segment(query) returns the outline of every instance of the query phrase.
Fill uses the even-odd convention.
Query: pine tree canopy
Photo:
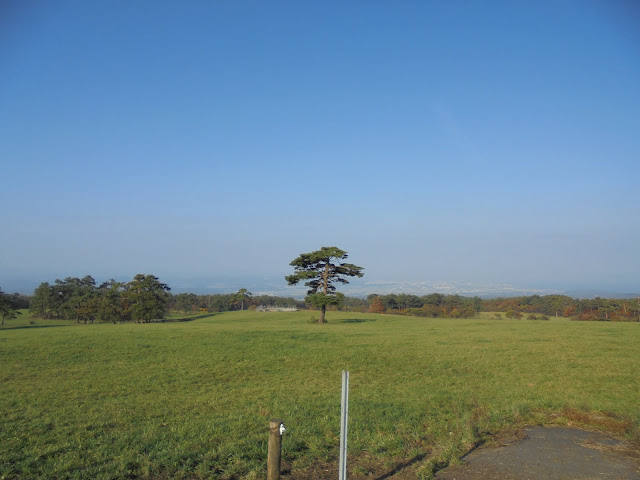
[[[307,300],[314,305],[321,307],[321,316],[319,322],[323,323],[326,305],[339,303],[341,295],[337,294],[334,283],[348,284],[350,282],[344,277],[363,277],[362,267],[347,263],[341,263],[348,257],[348,253],[334,246],[332,247],[323,247],[317,251],[302,254],[289,264],[294,267],[294,274],[284,277],[289,285],[295,285],[303,281],[305,286],[309,286]]]

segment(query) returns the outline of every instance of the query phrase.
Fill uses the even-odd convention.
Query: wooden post
[[[278,419],[271,419],[269,425],[268,457],[267,474],[267,480],[280,480],[281,458],[281,451],[282,433],[284,430],[283,421]]]

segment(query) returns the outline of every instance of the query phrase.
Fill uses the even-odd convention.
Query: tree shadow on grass
[[[176,318],[165,319],[161,319],[152,321],[152,322],[157,323],[183,322],[188,322],[203,318],[212,317],[220,314],[218,313],[209,313],[205,314],[193,316],[189,316]]]
[[[410,459],[395,466],[392,470],[381,476],[375,478],[375,480],[385,480],[395,475],[404,469],[410,467],[416,463],[421,461],[426,457],[426,453],[424,454],[419,454]]]
[[[357,323],[374,322],[377,320],[375,319],[344,319],[334,323]]]
[[[25,329],[51,328],[60,327],[66,327],[73,326],[73,324],[67,324],[47,325],[36,324],[32,325],[26,325],[6,326],[0,327],[0,331],[8,330]]]
[[[56,324],[52,325],[39,324],[19,325],[11,326],[7,325],[0,327],[0,331],[6,330],[27,329],[62,327],[85,325],[110,324],[113,322],[100,322],[98,323],[92,323],[88,324],[80,323]],[[220,313],[208,313],[208,314],[186,317],[153,320],[148,323],[160,323],[183,322],[188,322],[203,318],[212,317],[217,315]],[[135,324],[135,321],[126,321],[125,323]],[[119,324],[123,324],[123,322],[118,322]]]

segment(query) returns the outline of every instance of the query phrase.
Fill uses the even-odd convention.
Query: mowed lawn
[[[265,478],[269,418],[284,419],[287,430],[283,438],[283,466],[286,478],[305,478],[328,469],[336,477],[339,438],[341,370],[350,370],[349,478],[376,478],[413,459],[416,475],[427,479],[433,468],[454,459],[489,434],[531,422],[587,422],[637,441],[640,437],[640,323],[579,323],[563,319],[546,321],[491,319],[426,319],[401,316],[328,312],[329,325],[307,324],[311,312],[281,313],[230,312],[183,323],[63,325],[38,320],[36,325],[10,323],[0,331],[0,478]]]

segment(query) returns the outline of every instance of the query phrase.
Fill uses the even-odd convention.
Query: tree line
[[[577,299],[563,295],[538,295],[482,299],[478,297],[466,297],[458,295],[432,294],[421,296],[407,294],[367,295],[368,311],[374,313],[392,313],[428,317],[469,318],[480,312],[504,312],[508,318],[520,318],[525,315],[539,314],[543,316],[565,317],[585,321],[640,321],[640,298],[615,299],[596,297],[592,299]]]
[[[109,322],[113,323],[130,321],[145,323],[165,317],[168,307],[170,288],[153,275],[147,274],[138,274],[128,283],[111,280],[98,285],[90,274],[82,278],[68,277],[62,280],[56,279],[54,283],[42,282],[35,291],[30,302],[29,309],[34,316],[45,319],[61,319],[72,320],[79,323]]]
[[[563,295],[538,295],[482,299],[478,297],[470,297],[433,293],[428,295],[420,296],[408,294],[390,294],[384,295],[372,294],[367,296],[367,311],[374,313],[384,313],[403,314],[427,317],[469,318],[480,312],[505,312],[508,318],[519,318],[525,315],[538,314],[545,316],[563,317],[586,321],[640,321],[640,298],[617,299],[597,297],[590,299],[578,299]]]
[[[37,287],[32,296],[6,295],[0,296],[0,316],[9,318],[9,308],[4,316],[2,306],[11,302],[13,315],[19,314],[18,309],[29,308],[34,317],[45,319],[59,319],[70,320],[80,323],[117,323],[130,322],[147,323],[151,321],[164,319],[170,310],[187,314],[253,309],[260,305],[304,308],[305,302],[288,297],[268,296],[254,296],[244,288],[233,294],[219,294],[197,295],[193,293],[183,293],[172,295],[169,287],[152,274],[138,274],[129,282],[119,282],[113,279],[98,285],[92,276],[57,279],[52,283],[44,282]]]
[[[402,313],[410,315],[424,317],[469,318],[473,317],[482,310],[482,301],[480,297],[466,297],[458,295],[448,295],[436,293],[420,296],[408,294],[389,294],[385,295],[371,294],[366,297],[369,307],[368,311],[375,313]]]
[[[199,295],[192,293],[182,293],[175,295],[171,295],[169,302],[170,309],[188,314],[198,312],[220,312],[251,309],[252,310],[259,306],[272,307],[286,307],[305,308],[305,302],[290,297],[286,297],[265,295],[253,295],[245,289],[240,289],[237,293],[219,294],[209,294]]]
[[[21,314],[20,309],[24,309],[29,307],[29,297],[17,293],[11,294],[5,293],[0,287],[0,327],[5,325],[6,320],[17,318],[17,316]]]
[[[640,298],[615,299],[596,297],[592,299],[576,299],[563,295],[534,295],[515,297],[486,299],[482,301],[482,311],[500,312],[535,313],[558,317],[562,316],[585,321],[640,321]]]
[[[116,323],[130,321],[144,323],[164,318],[169,311],[191,314],[253,309],[259,306],[271,307],[322,308],[313,295],[304,300],[270,295],[253,295],[244,288],[235,293],[198,295],[193,293],[170,294],[170,288],[153,275],[138,274],[129,282],[106,281],[98,286],[92,276],[57,279],[51,284],[43,281],[31,296],[4,293],[0,287],[0,315],[1,325],[20,314],[19,310],[29,308],[33,316],[45,319],[64,319],[82,323],[107,322]],[[335,298],[325,304],[325,309],[361,312],[401,314],[424,317],[471,318],[482,312],[504,312],[507,318],[535,318],[535,313],[542,316],[567,317],[577,320],[594,321],[640,321],[640,298],[616,299],[598,297],[591,299],[576,299],[563,295],[536,295],[485,299],[436,293],[421,296],[409,294],[370,294],[366,298],[348,297],[335,292]]]

